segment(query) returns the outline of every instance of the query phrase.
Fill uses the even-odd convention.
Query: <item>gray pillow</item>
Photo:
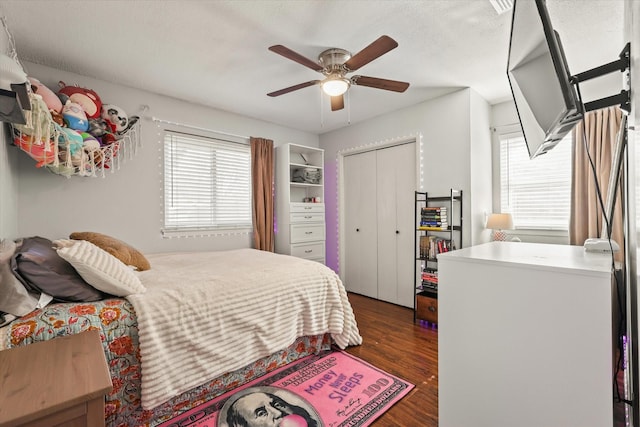
[[[15,252],[16,248],[15,242],[8,240],[4,240],[0,242],[0,312],[8,313],[18,317],[23,316],[34,310],[38,303],[38,298],[34,295],[29,293],[23,285],[13,274],[10,267],[10,261]]]
[[[36,236],[36,237],[25,238],[13,257],[11,266],[14,274],[28,289],[34,292],[40,292],[50,295],[58,301],[71,302],[86,302],[104,299],[107,295],[89,285],[77,272],[72,265],[58,255],[51,241],[45,238]]]

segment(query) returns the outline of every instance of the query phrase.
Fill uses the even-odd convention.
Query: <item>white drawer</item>
[[[297,244],[291,245],[291,255],[296,257],[321,261],[324,263],[325,250],[325,246],[324,242],[317,242],[319,243],[305,244]]]
[[[300,243],[305,242],[325,240],[325,227],[324,222],[320,224],[294,224],[290,225],[291,236],[290,237],[290,243]]]
[[[303,223],[320,222],[324,222],[325,217],[324,212],[320,213],[312,212],[306,212],[302,213],[290,213],[290,223]]]
[[[323,203],[290,203],[290,212],[324,213],[325,212],[325,208]]]

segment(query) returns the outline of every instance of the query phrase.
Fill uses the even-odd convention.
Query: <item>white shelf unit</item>
[[[325,232],[324,177],[324,150],[318,148],[305,146],[289,143],[276,147],[276,220],[275,249],[277,253],[291,255],[316,261],[325,264]]]

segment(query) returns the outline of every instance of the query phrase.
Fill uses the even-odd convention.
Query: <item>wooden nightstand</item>
[[[94,330],[7,350],[0,352],[0,427],[34,426],[51,427],[55,426],[74,427],[86,426],[91,427],[104,426],[104,396],[113,388],[101,342],[99,332]]]

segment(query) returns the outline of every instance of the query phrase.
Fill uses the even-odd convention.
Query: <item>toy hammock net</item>
[[[140,125],[139,121],[124,134],[114,141],[104,144],[87,134],[81,134],[61,126],[53,120],[52,116],[41,96],[30,93],[31,110],[24,110],[26,125],[13,124],[13,143],[37,162],[35,167],[45,167],[51,172],[68,177],[75,176],[105,176],[105,171],[119,169],[121,160],[127,157],[132,158],[140,146],[140,140],[139,135]]]

